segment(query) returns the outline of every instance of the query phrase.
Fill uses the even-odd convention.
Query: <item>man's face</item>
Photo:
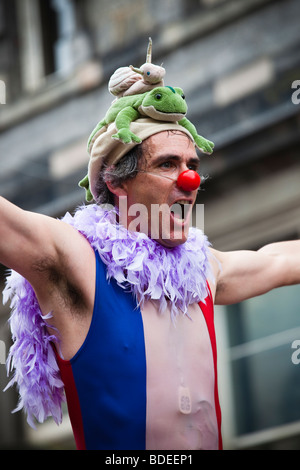
[[[119,201],[121,214],[123,207],[123,218],[125,206],[127,220],[121,219],[121,223],[127,222],[127,229],[143,232],[167,247],[173,247],[186,241],[191,218],[192,208],[196,200],[197,190],[187,192],[177,186],[176,182],[179,174],[186,170],[191,169],[197,171],[199,164],[199,160],[194,145],[185,133],[177,132],[171,132],[165,131],[149,137],[143,144],[146,164],[134,179],[129,180],[124,183],[123,188],[127,196],[126,207],[124,203],[124,199]],[[172,206],[176,208],[175,212],[171,211]]]

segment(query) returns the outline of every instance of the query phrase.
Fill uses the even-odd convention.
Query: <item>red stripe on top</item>
[[[212,347],[214,365],[215,379],[214,393],[216,413],[218,425],[219,441],[219,450],[222,450],[223,446],[222,442],[221,425],[221,410],[219,400],[218,389],[217,366],[217,348],[215,331],[214,322],[214,310],[212,297],[210,289],[208,285],[210,295],[205,299],[206,303],[200,302],[199,305],[201,309],[205,319],[207,326],[209,334]]]
[[[72,427],[77,450],[86,450],[85,438],[79,399],[74,378],[72,368],[70,361],[63,360],[59,355],[55,348],[54,348],[58,365],[60,370],[62,380],[64,384],[68,407],[70,419]]]

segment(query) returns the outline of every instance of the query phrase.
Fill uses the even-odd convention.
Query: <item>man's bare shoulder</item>
[[[80,259],[88,249],[88,243],[78,232],[69,225],[64,222],[46,215],[36,213],[24,210],[18,207],[6,200],[0,197],[0,262],[7,267],[16,271],[22,275],[32,283],[39,282],[39,276],[37,273],[36,266],[57,265],[61,264],[64,254],[70,260],[72,253],[77,251]]]

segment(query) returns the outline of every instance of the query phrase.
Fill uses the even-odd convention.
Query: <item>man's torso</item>
[[[214,384],[215,380],[212,348],[205,320],[199,306],[195,304],[189,307],[189,316],[179,316],[173,321],[168,310],[161,315],[153,302],[146,302],[142,310],[135,309],[135,303],[127,297],[132,295],[113,283],[106,283],[105,270],[99,276],[99,259],[98,262],[96,289],[97,307],[90,322],[90,330],[87,322],[82,331],[82,345],[69,363],[75,364],[75,382],[81,381],[87,389],[93,386],[93,375],[101,375],[97,386],[111,389],[112,400],[115,395],[120,396],[120,403],[115,403],[116,407],[128,408],[127,412],[121,409],[119,428],[126,425],[126,420],[137,420],[135,412],[139,414],[137,434],[142,433],[144,442],[139,444],[146,449],[197,449],[218,447],[218,432],[214,396]],[[115,407],[112,411],[114,421],[103,424],[103,417],[108,409],[104,402],[111,400],[109,391],[99,408],[99,414],[93,425],[94,432],[99,419],[99,427],[116,426]],[[80,379],[81,369],[87,369],[87,363],[91,373]],[[91,329],[99,329],[96,339],[91,340]],[[89,353],[92,360],[83,356],[90,346],[94,342]],[[111,367],[102,369],[101,364],[110,361]],[[127,396],[123,405],[122,394],[132,394],[132,400]],[[123,377],[121,382],[115,382],[116,375]],[[99,406],[90,402],[89,406]],[[130,422],[129,429],[135,425]],[[80,367],[81,358],[83,362]]]

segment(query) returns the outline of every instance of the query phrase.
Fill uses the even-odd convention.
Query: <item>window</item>
[[[44,58],[44,71],[45,75],[50,75],[56,71],[55,46],[58,39],[58,21],[57,14],[53,7],[53,2],[50,0],[39,0],[39,6],[41,19],[42,29],[41,27],[42,33],[43,54]]]
[[[50,75],[57,74],[63,77],[70,77],[76,67],[88,58],[90,52],[88,40],[78,24],[78,17],[76,14],[76,8],[79,5],[71,0],[21,0],[17,4],[18,28],[20,40],[21,73],[23,89],[30,92],[37,90],[45,83],[45,78]]]
[[[278,426],[286,425],[300,420],[300,365],[293,363],[292,358],[293,351],[292,344],[295,340],[300,340],[300,309],[299,305],[300,293],[300,285],[276,289],[267,294],[227,307],[227,314],[229,337],[231,373],[235,427],[237,435],[252,433]]]

